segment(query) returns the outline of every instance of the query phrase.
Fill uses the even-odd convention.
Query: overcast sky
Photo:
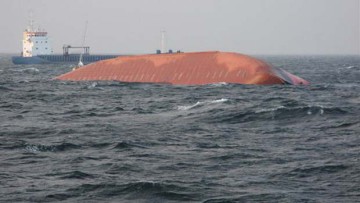
[[[0,53],[19,53],[21,49],[22,32],[28,24],[30,11],[32,11],[37,25],[47,30],[51,39],[55,52],[61,52],[63,44],[81,45],[86,21],[88,21],[88,28],[86,44],[90,46],[92,53],[150,53],[160,48],[161,30],[167,30],[167,47],[175,50],[192,51],[217,50],[238,52],[248,54],[360,54],[360,9],[359,0],[0,0]]]

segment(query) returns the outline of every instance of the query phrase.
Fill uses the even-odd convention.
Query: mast
[[[31,9],[29,12],[29,22],[28,31],[30,32],[34,31],[34,21],[33,12]]]
[[[83,37],[82,46],[83,47],[84,47],[86,38],[88,23],[88,21],[86,21],[85,25],[85,29]],[[83,57],[83,52],[81,52],[79,60],[78,67],[82,67],[84,65],[82,61]]]
[[[166,31],[162,31],[161,34],[161,53],[166,53]]]

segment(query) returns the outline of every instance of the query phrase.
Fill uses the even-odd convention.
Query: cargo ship
[[[20,56],[13,56],[11,61],[15,64],[52,64],[61,63],[78,64],[81,59],[83,64],[87,64],[102,60],[109,59],[121,56],[122,55],[94,55],[90,54],[90,46],[79,46],[63,45],[63,54],[54,54],[51,45],[47,32],[43,30],[38,29],[34,29],[31,24],[23,33],[22,47],[22,51]],[[80,49],[81,53],[76,54],[69,51],[73,49]]]
[[[225,52],[212,51],[208,52],[178,53],[170,53],[143,55],[122,57],[101,61],[81,67],[77,69],[54,78],[59,80],[76,81],[113,81],[143,83],[160,83],[178,85],[202,85],[218,83],[241,84],[269,85],[278,84],[307,85],[309,82],[280,68],[274,67],[263,61],[250,56],[237,53]]]

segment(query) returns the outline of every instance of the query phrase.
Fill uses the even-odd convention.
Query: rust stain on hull
[[[262,85],[279,84],[308,84],[307,81],[278,68],[275,68],[264,62],[255,58],[237,53],[217,52],[197,52],[193,53],[184,53],[151,55],[146,55],[123,57],[101,61],[82,67],[76,70],[62,75],[56,78],[60,80],[81,81],[97,81],[106,80],[128,82],[153,83],[167,83],[177,85],[200,85],[223,82],[241,84],[258,84]]]

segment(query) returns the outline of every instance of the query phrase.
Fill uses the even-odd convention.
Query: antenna
[[[166,53],[166,31],[162,31],[161,34],[162,34],[161,43],[161,53]]]
[[[33,11],[31,10],[29,10],[29,25],[28,30],[30,31],[34,31],[34,20]]]
[[[86,21],[85,25],[85,29],[83,37],[82,46],[86,45],[85,44],[86,37],[88,24],[88,21]]]
[[[85,45],[86,35],[87,33],[88,21],[86,21],[85,25],[85,29],[83,37],[82,46],[83,48]],[[78,67],[82,67],[84,65],[82,61],[83,57],[83,52],[81,52],[79,60]],[[84,50],[85,52],[85,49]]]

